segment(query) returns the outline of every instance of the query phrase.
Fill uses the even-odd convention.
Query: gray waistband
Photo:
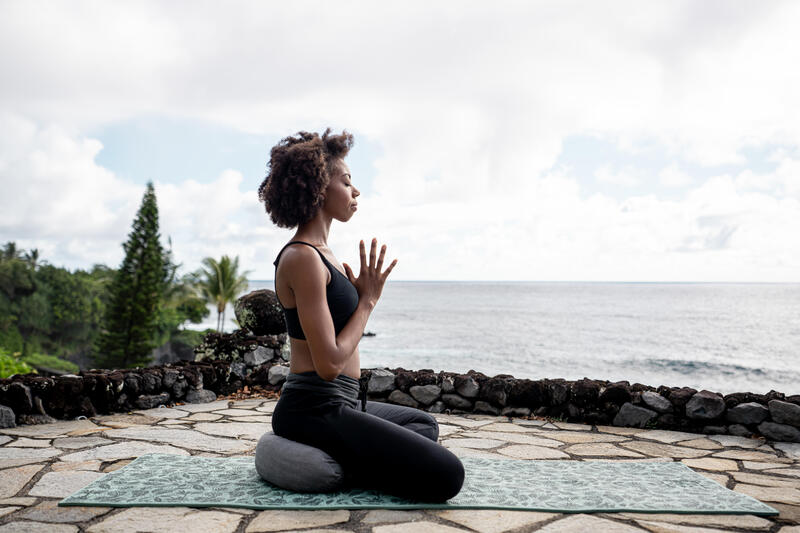
[[[323,379],[314,371],[299,373],[289,373],[283,386],[282,385],[281,391],[289,389],[308,390],[340,397],[347,400],[352,401],[353,406],[357,401],[359,390],[359,381],[349,376],[344,375],[340,375],[330,382]]]

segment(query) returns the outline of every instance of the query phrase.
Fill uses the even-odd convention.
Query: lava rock
[[[213,391],[206,389],[192,389],[187,392],[186,397],[186,402],[191,403],[206,403],[214,401],[217,399],[217,395]]]
[[[748,428],[741,424],[733,424],[729,425],[727,429],[729,434],[732,435],[744,437],[752,437],[752,432]]]
[[[482,413],[494,415],[499,415],[501,410],[493,406],[489,403],[482,400],[475,401],[474,412],[478,413]]]
[[[33,401],[30,389],[29,387],[20,382],[15,381],[9,386],[7,394],[7,401],[14,412],[19,413],[30,413],[33,409]]]
[[[486,401],[500,406],[501,407],[505,406],[507,401],[507,393],[508,385],[506,379],[494,377],[496,378],[491,378],[484,382],[480,389],[479,397]]]
[[[442,401],[437,401],[427,409],[428,412],[433,413],[441,413],[445,410],[446,406]]]
[[[511,385],[508,393],[507,404],[525,406],[532,409],[549,404],[549,392],[548,388],[544,382],[540,380],[534,381],[527,379],[519,379]]]
[[[410,387],[409,392],[414,399],[426,406],[430,405],[438,399],[441,393],[441,388],[436,385],[430,384],[428,385],[417,385]]]
[[[230,364],[230,374],[236,378],[240,380],[244,380],[248,374],[247,373],[247,368],[246,364],[242,361],[237,361]]]
[[[502,416],[513,417],[525,417],[530,416],[531,410],[527,407],[517,407],[507,406],[502,409],[501,414]]]
[[[179,377],[174,383],[171,389],[172,395],[176,400],[183,397],[188,387],[188,384],[183,376],[179,376]]]
[[[800,442],[800,430],[790,425],[766,421],[758,425],[758,429],[761,434],[768,438],[776,441],[795,442]]]
[[[709,435],[723,435],[727,433],[727,428],[724,426],[711,425],[707,426],[703,426],[702,433]]]
[[[257,366],[263,364],[272,360],[273,356],[273,351],[262,346],[257,346],[255,349],[244,354],[243,359],[244,363],[249,367]]]
[[[11,428],[16,427],[15,419],[16,419],[14,411],[11,408],[4,405],[0,405],[0,428]]]
[[[275,365],[270,368],[268,374],[268,381],[270,385],[278,385],[286,380],[286,378],[290,372],[289,367],[281,365]]]
[[[394,389],[395,379],[395,375],[390,371],[383,369],[375,369],[371,371],[371,376],[368,383],[368,393],[375,394],[385,393]]]
[[[668,399],[676,408],[680,408],[684,407],[689,400],[697,393],[697,390],[689,387],[684,387],[677,389],[673,389],[670,391]]]
[[[631,402],[623,404],[613,421],[613,426],[638,427],[643,428],[648,422],[656,417],[657,413],[646,408],[635,406]]]
[[[124,381],[124,385],[125,389],[130,397],[135,397],[142,392],[142,380],[141,376],[135,373],[131,372],[125,376]]]
[[[786,424],[797,427],[800,427],[800,406],[788,402],[777,400],[771,400],[768,404],[771,417],[773,421],[779,424]]]
[[[641,401],[650,408],[660,413],[670,413],[674,410],[671,402],[659,394],[651,391],[643,391],[641,394]]]
[[[549,391],[550,405],[553,406],[558,406],[566,403],[569,397],[569,387],[565,380],[561,379],[556,380],[546,380]]]
[[[407,394],[399,390],[395,390],[388,396],[388,400],[393,403],[405,406],[416,408],[420,405],[418,403],[414,398]]]
[[[601,388],[600,384],[596,381],[585,378],[580,380],[573,382],[570,388],[571,394],[571,402],[579,407],[583,407],[596,404],[599,397]]]
[[[732,408],[728,409],[726,413],[726,420],[738,424],[759,424],[767,418],[770,412],[768,408],[756,402],[751,402],[747,403],[741,403]]]
[[[238,322],[241,326],[256,335],[276,335],[286,332],[286,327],[282,310],[278,302],[277,296],[273,290],[263,289],[251,292],[237,299],[234,305],[234,312]]]
[[[135,405],[141,409],[150,409],[162,404],[167,404],[170,400],[170,394],[166,392],[156,395],[141,395],[135,400]]]
[[[710,420],[715,419],[721,415],[725,410],[725,402],[721,396],[710,391],[703,390],[694,394],[686,404],[685,408],[687,417],[694,420]]]
[[[476,380],[470,376],[456,376],[454,383],[456,392],[465,398],[473,398],[477,397],[480,390],[480,388]]]
[[[629,389],[629,382],[625,381],[613,383],[605,387],[600,394],[599,399],[599,403],[612,403],[617,405],[621,405],[631,401],[631,395]]]
[[[442,400],[447,406],[458,409],[468,410],[472,408],[472,402],[464,398],[457,394],[447,393],[442,395]]]
[[[149,394],[161,389],[162,381],[160,376],[154,372],[147,372],[142,375],[142,385],[144,392]]]
[[[165,369],[162,378],[162,387],[165,389],[171,389],[177,380],[179,376],[179,371],[172,369]]]

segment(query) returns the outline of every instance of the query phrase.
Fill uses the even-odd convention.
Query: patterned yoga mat
[[[431,508],[508,509],[576,513],[581,512],[667,512],[672,513],[777,515],[778,511],[749,496],[732,491],[677,462],[551,461],[534,461],[496,458],[461,457],[466,473],[464,485],[458,495],[442,504],[416,502],[370,490],[354,489],[328,493],[299,493],[279,488],[265,481],[257,474],[253,457],[213,458],[164,454],[145,454],[118,470],[109,473],[59,502],[58,506],[103,506],[120,507],[143,506],[236,507],[258,509],[348,509],[387,508],[408,509]]]

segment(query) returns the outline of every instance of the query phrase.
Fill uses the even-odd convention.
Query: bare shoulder
[[[326,268],[319,256],[318,252],[310,246],[301,244],[291,244],[285,248],[281,256],[279,266],[288,279],[292,281],[297,281],[301,280],[306,281],[310,278],[317,278],[321,277],[323,281],[326,279]]]

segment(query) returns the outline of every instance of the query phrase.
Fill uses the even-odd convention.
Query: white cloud
[[[351,224],[335,230],[330,244],[353,262],[358,238],[382,234],[400,257],[397,278],[596,279],[796,279],[800,256],[789,228],[798,227],[798,161],[785,153],[776,172],[761,175],[750,171],[695,184],[675,162],[657,175],[663,186],[693,186],[682,200],[663,200],[651,194],[618,200],[581,190],[573,175],[548,174],[567,135],[596,135],[634,153],[643,138],[666,145],[673,160],[709,165],[743,162],[741,147],[773,144],[800,146],[800,71],[786,66],[800,63],[795,31],[800,18],[800,4],[785,1],[754,5],[686,2],[557,3],[504,2],[488,8],[482,2],[377,4],[261,3],[67,3],[3,2],[0,9],[0,69],[6,74],[0,95],[0,175],[6,194],[0,208],[0,234],[19,241],[58,244],[64,257],[113,263],[143,191],[93,162],[101,145],[81,132],[110,121],[147,113],[209,120],[249,132],[279,134],[331,125],[361,132],[382,147],[373,189]],[[190,265],[206,255],[239,254],[256,277],[271,277],[273,253],[291,232],[273,229],[252,191],[242,190],[242,174],[232,168],[207,185],[188,181],[173,185],[156,183],[165,235],[172,235],[178,258]],[[598,168],[597,179],[630,186],[648,183],[624,165],[620,173]],[[78,238],[94,245],[63,245]]]

